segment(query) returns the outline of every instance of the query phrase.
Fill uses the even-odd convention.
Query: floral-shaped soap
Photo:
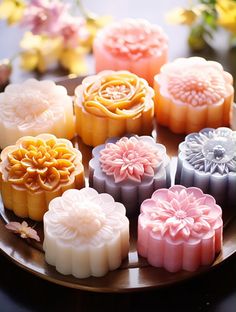
[[[15,145],[9,146],[4,149],[1,154],[0,171],[0,186],[2,198],[5,208],[12,210],[18,217],[28,217],[37,221],[41,221],[45,212],[47,211],[50,200],[60,195],[66,190],[72,188],[82,188],[84,185],[84,169],[82,163],[82,154],[76,149],[75,149],[70,141],[66,139],[57,139],[54,135],[48,134],[42,134],[35,137],[28,136],[20,138]]]
[[[163,66],[159,75],[155,76],[154,88],[156,93],[155,100],[155,111],[157,123],[169,127],[174,133],[189,133],[199,131],[203,128],[210,127],[229,126],[229,115],[233,100],[234,95],[233,80],[232,75],[226,72],[219,63],[212,61],[208,61],[200,57],[191,57],[189,58],[179,58],[170,63]]]
[[[23,136],[29,135],[33,136],[43,133],[50,133],[55,135],[58,137],[63,137],[68,139],[72,139],[75,133],[75,129],[73,113],[73,106],[72,99],[68,96],[65,87],[56,85],[53,81],[46,80],[44,81],[39,81],[34,79],[30,79],[20,84],[11,84],[6,87],[4,92],[0,94],[0,148],[3,148],[14,143]]]
[[[176,272],[181,270],[196,271],[200,265],[211,265],[214,260],[217,253],[219,253],[222,247],[222,233],[223,229],[222,212],[221,208],[216,204],[215,200],[212,196],[205,194],[199,189],[194,187],[186,188],[183,186],[175,185],[168,189],[161,189],[154,192],[151,198],[144,201],[141,206],[141,213],[138,220],[138,238],[137,247],[139,255],[145,257],[151,266],[162,267],[171,272]]]
[[[230,114],[230,125],[233,130],[236,131],[236,103],[233,103],[233,104]]]
[[[105,27],[99,32],[94,41],[93,49],[95,58],[96,72],[109,69],[114,70],[128,70],[147,80],[151,86],[153,84],[154,75],[160,72],[161,66],[167,62],[168,56],[168,40],[166,35],[162,29],[158,26],[150,23],[143,19],[127,19],[113,23]]]
[[[44,239],[43,246],[45,253],[45,258],[48,263],[56,267],[56,270],[65,275],[71,274],[78,278],[86,278],[90,276],[103,276],[110,270],[115,270],[120,266],[123,259],[127,257],[129,248],[129,222],[125,214],[125,207],[120,203],[115,202],[111,195],[105,194],[98,194],[93,188],[84,188],[80,190],[67,190],[63,195],[52,200],[49,205],[49,209],[44,216]]]
[[[88,145],[96,146],[105,142],[107,138],[126,135],[127,133],[144,134],[150,134],[153,128],[152,120],[154,115],[154,104],[153,100],[154,94],[154,90],[149,86],[145,80],[127,71],[104,71],[96,75],[85,78],[80,86],[75,89],[75,98],[76,130],[78,135],[82,138],[83,142]]]
[[[209,128],[204,129],[197,133],[193,133],[186,136],[185,141],[180,144],[179,147],[178,162],[176,176],[176,182],[186,186],[195,186],[200,188],[205,192],[213,195],[218,203],[222,204],[228,201],[236,202],[236,132],[228,128],[222,127],[217,129]]]
[[[168,187],[170,183],[169,157],[167,156],[165,147],[161,144],[156,143],[153,138],[146,136],[133,136],[129,137],[124,137],[120,139],[115,138],[107,140],[106,144],[98,146],[92,150],[93,157],[89,163],[89,184],[100,193],[105,192],[113,196],[115,200],[123,203],[127,210],[127,214],[133,214],[139,210],[140,205],[144,199],[150,197],[154,190],[164,187]]]

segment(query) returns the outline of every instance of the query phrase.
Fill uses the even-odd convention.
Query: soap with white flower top
[[[233,105],[231,109],[230,116],[230,125],[232,129],[232,130],[236,131],[236,103],[233,103]]]
[[[42,221],[44,213],[47,211],[50,200],[60,195],[69,188],[83,188],[85,183],[84,174],[84,168],[82,164],[82,155],[78,149],[75,149],[70,141],[66,139],[59,139],[50,134],[41,134],[35,137],[28,136],[20,138],[15,144],[7,147],[1,152],[0,171],[0,187],[3,203],[6,208],[11,210],[18,216],[24,218],[28,217],[37,221]]]
[[[137,249],[140,256],[147,258],[148,263],[153,266],[165,269],[170,272],[177,272],[182,270],[191,271],[195,271],[201,266],[208,266],[212,264],[216,256],[221,250],[222,246],[223,232],[222,210],[216,203],[214,198],[211,195],[205,194],[198,188],[194,187],[186,188],[183,186],[175,185],[168,189],[161,189],[154,192],[151,198],[144,201],[141,206],[141,212],[138,219],[138,234]]]
[[[62,274],[67,275],[71,274],[78,278],[86,278],[90,276],[100,277],[115,269],[119,268],[123,260],[127,257],[129,249],[129,221],[125,215],[125,208],[121,203],[115,202],[113,198],[108,194],[99,194],[96,190],[87,187],[80,190],[67,190],[63,195],[52,200],[49,205],[49,209],[44,216],[44,237],[43,248],[45,252],[45,258],[47,263],[56,267],[56,270]]]
[[[160,73],[154,77],[155,103],[155,114],[157,123],[167,127],[174,133],[189,133],[199,131],[204,128],[209,127],[215,128],[223,126],[229,126],[229,118],[234,96],[233,79],[232,75],[224,70],[220,63],[213,61],[209,61],[200,57],[191,57],[187,58],[179,58],[169,63],[162,66]]]
[[[43,133],[48,133],[71,140],[75,134],[75,123],[73,113],[73,105],[72,100],[67,94],[65,87],[57,85],[52,81],[47,80],[43,81],[39,81],[35,79],[29,79],[24,82],[17,84],[11,84],[6,87],[4,92],[0,93],[0,148],[2,149],[9,145],[15,144],[16,141],[23,136],[34,136]]]
[[[170,186],[170,160],[166,153],[166,149],[163,144],[156,143],[152,137],[148,136],[132,136],[120,138],[110,138],[105,144],[97,146],[92,152],[93,157],[89,163],[89,184],[100,193],[105,192],[113,196],[115,200],[123,203],[127,210],[127,214],[131,215],[139,212],[139,208],[142,201],[151,196],[154,190],[164,187]]]
[[[205,192],[211,194],[216,199],[217,203],[223,206],[230,202],[232,204],[236,202],[236,132],[226,127],[221,127],[216,129],[210,128],[202,129],[200,132],[189,134],[179,146],[178,161],[175,182],[187,187],[194,186],[201,188]]]

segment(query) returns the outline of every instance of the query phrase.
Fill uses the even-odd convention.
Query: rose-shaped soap
[[[129,247],[129,222],[125,215],[125,207],[120,203],[115,202],[111,195],[105,194],[98,194],[93,188],[86,188],[79,190],[67,190],[63,195],[52,200],[49,205],[49,211],[44,214],[44,241],[43,245],[46,261],[50,264],[56,266],[57,271],[63,274],[71,274],[79,278],[85,278],[91,276],[103,276],[110,270],[115,270],[121,265],[122,259],[127,258]]]
[[[214,260],[216,254],[220,252],[222,245],[222,232],[223,228],[222,215],[222,210],[216,203],[213,197],[204,193],[199,189],[194,187],[186,188],[183,186],[176,185],[168,189],[161,189],[154,192],[151,198],[144,201],[141,206],[141,213],[138,220],[138,239],[137,246],[138,252],[141,256],[146,257],[148,262],[155,267],[162,267],[171,272],[176,272],[180,270],[195,271],[200,265],[210,265]]]
[[[5,88],[5,92],[0,93],[0,148],[3,148],[16,142],[20,137],[28,135],[37,135],[43,133],[50,133],[59,137],[63,137],[69,139],[73,138],[75,131],[72,100],[67,94],[66,89],[62,86],[58,86],[52,81],[38,81],[34,79],[30,79],[21,84],[13,84],[9,85]]]
[[[229,122],[229,113],[233,102],[234,90],[232,85],[233,79],[229,73],[224,71],[222,66],[218,63],[213,61],[208,61],[203,58],[197,57],[192,57],[188,58],[180,58],[162,67],[160,74],[155,76],[154,88],[156,93],[155,102],[155,111],[157,122],[162,125],[169,127],[174,133],[189,133],[200,130],[205,127],[213,127],[228,126]]]
[[[186,136],[185,141],[179,145],[179,149],[178,162],[176,176],[176,182],[186,186],[195,186],[200,188],[205,192],[213,195],[218,203],[221,204],[228,202],[235,203],[236,199],[236,132],[228,128],[221,127],[217,129],[209,128],[204,129],[197,133],[193,133]]]
[[[168,40],[166,35],[162,29],[159,26],[150,24],[149,22],[143,19],[126,19],[122,21],[113,23],[105,27],[99,32],[94,41],[93,49],[94,53],[96,68],[96,72],[107,69],[118,70],[128,70],[147,80],[151,86],[153,84],[154,75],[160,72],[161,66],[167,62],[168,54]]]
[[[72,188],[80,188],[84,186],[84,171],[82,163],[82,154],[76,149],[75,149],[70,141],[66,139],[57,139],[54,135],[48,134],[42,134],[35,137],[28,136],[20,138],[15,145],[9,146],[4,149],[1,154],[0,171],[0,186],[2,198],[5,207],[13,211],[18,217],[28,217],[37,221],[41,221],[51,199],[61,195],[66,190]]]
[[[116,201],[122,202],[125,206],[129,215],[137,212],[143,200],[151,196],[154,190],[164,187],[170,186],[169,158],[166,153],[166,150],[164,146],[155,142],[154,139],[148,136],[133,136],[131,137],[124,137],[120,139],[115,138],[107,140],[106,144],[98,146],[92,150],[93,157],[89,163],[89,183],[100,193],[106,192],[113,196]]]
[[[154,113],[154,104],[153,100],[154,92],[152,88],[148,86],[146,81],[131,73],[126,71],[103,71],[97,75],[88,77],[83,80],[82,85],[78,86],[75,91],[75,101],[76,129],[78,134],[86,145],[96,146],[105,142],[107,138],[117,136],[122,136],[127,133],[144,134],[150,134],[153,128],[152,121]]]
[[[230,116],[230,125],[233,130],[236,131],[236,103],[233,103],[233,105],[231,109]]]

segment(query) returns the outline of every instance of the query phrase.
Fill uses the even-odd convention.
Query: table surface
[[[118,311],[129,309],[133,311],[145,308],[154,307],[160,311],[206,311],[227,312],[236,311],[236,254],[219,266],[209,272],[187,281],[161,289],[137,293],[121,294],[107,294],[93,293],[62,287],[43,280],[21,269],[0,254],[0,311],[12,311],[16,312],[27,311],[90,311],[111,310]],[[236,79],[236,50],[228,50],[226,33],[222,32],[215,37],[213,44],[214,48],[197,54],[190,51],[186,43],[188,29],[183,26],[167,25],[165,21],[165,13],[172,8],[186,4],[186,0],[171,1],[146,0],[142,4],[134,0],[101,0],[97,1],[85,0],[87,7],[99,14],[107,14],[112,15],[117,19],[131,17],[146,18],[151,22],[161,24],[170,38],[170,48],[169,59],[172,60],[177,57],[186,57],[192,55],[197,55],[221,62],[226,70],[232,73]],[[15,27],[10,28],[0,21],[0,36],[2,44],[0,51],[0,59],[12,56],[17,50],[22,30]],[[21,81],[30,76],[34,76],[34,73],[26,74],[20,70],[16,60],[12,77],[12,81]],[[89,73],[93,73],[93,58],[89,57]],[[46,73],[42,78],[48,77]]]

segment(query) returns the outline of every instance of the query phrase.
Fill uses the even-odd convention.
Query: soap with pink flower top
[[[208,266],[212,264],[217,254],[221,251],[222,245],[223,230],[222,211],[220,207],[216,203],[214,198],[210,195],[203,193],[201,189],[194,187],[186,188],[183,186],[175,185],[168,189],[161,189],[154,192],[151,198],[144,201],[141,206],[141,212],[138,219],[138,234],[137,249],[140,256],[145,257],[150,265],[161,268],[161,267],[171,272],[177,272],[181,270],[191,271],[195,271],[201,266]]]
[[[65,87],[56,85],[53,81],[46,80],[44,81],[39,81],[35,79],[29,79],[24,82],[17,84],[11,84],[6,87],[4,92],[0,93],[0,148],[3,148],[9,145],[15,144],[16,141],[23,136],[31,136],[38,135],[42,133],[50,133],[55,135],[58,137],[63,137],[67,139],[72,139],[75,134],[75,125],[73,113],[73,105],[72,100],[68,95]]]
[[[91,188],[84,188],[80,190],[67,190],[63,195],[52,200],[49,205],[49,209],[44,216],[44,239],[43,246],[46,262],[56,267],[56,270],[65,275],[71,274],[78,278],[86,278],[90,276],[100,277],[105,275],[108,271],[117,269],[121,264],[123,259],[127,257],[129,249],[129,221],[125,214],[126,213],[124,205],[115,201],[109,194],[100,194],[95,190]]]
[[[128,70],[145,79],[152,87],[155,74],[159,73],[161,66],[167,62],[168,56],[168,39],[162,28],[157,25],[151,24],[146,20],[142,19],[127,19],[113,23],[105,27],[99,32],[94,41],[93,49],[95,58],[96,72],[109,69],[114,70]]]
[[[89,184],[100,193],[105,192],[113,196],[115,200],[123,203],[127,210],[127,215],[135,214],[139,209],[140,205],[146,198],[150,197],[154,190],[164,187],[170,186],[170,168],[169,166],[170,160],[166,153],[166,148],[161,144],[155,142],[154,139],[148,136],[130,136],[132,137],[114,138],[110,139],[104,144],[93,149],[92,153],[93,157],[89,163]]]
[[[224,70],[221,64],[214,61],[209,61],[200,57],[190,57],[188,58],[179,58],[170,63],[166,64],[162,66],[160,74],[156,75],[154,80],[155,98],[155,112],[157,123],[161,125],[166,126],[175,133],[189,133],[201,130],[206,127],[216,128],[222,126],[228,126],[230,113],[233,102],[234,92],[232,75]]]

